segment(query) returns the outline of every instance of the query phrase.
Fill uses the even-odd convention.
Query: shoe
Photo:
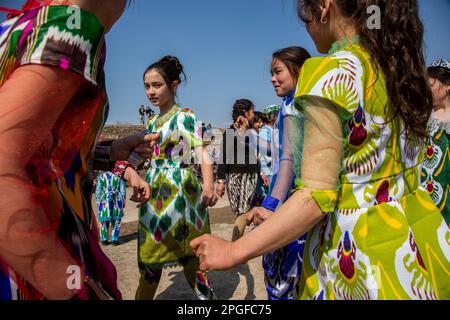
[[[109,241],[101,241],[101,244],[105,246],[109,245],[110,244]]]
[[[114,246],[118,246],[119,245],[119,241],[112,241],[112,245]]]

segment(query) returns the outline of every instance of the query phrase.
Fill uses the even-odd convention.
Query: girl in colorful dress
[[[427,140],[425,158],[422,173],[422,183],[429,193],[444,217],[448,225],[450,225],[450,63],[442,59],[433,63],[428,69],[428,75],[433,95],[433,110],[428,125],[428,132],[431,137]]]
[[[433,101],[425,72],[423,53],[423,26],[419,18],[417,1],[361,0],[300,0],[298,4],[298,11],[319,52],[328,55],[307,60],[301,70],[295,96],[295,106],[304,118],[299,144],[293,147],[296,176],[296,191],[267,221],[233,243],[211,236],[204,236],[190,243],[200,259],[200,269],[225,269],[281,247],[308,232],[305,247],[299,295],[300,299],[450,299],[450,230],[427,191],[419,185],[424,145],[427,135],[427,122],[431,113]],[[379,4],[381,24],[369,29],[367,8],[374,3]]]
[[[119,244],[119,239],[122,219],[124,215],[124,211],[126,200],[126,182],[120,176],[117,171],[107,171],[98,176],[96,188],[96,202],[98,206],[98,218],[100,222],[100,240],[103,245],[109,244],[111,242],[115,246]]]
[[[152,189],[150,200],[140,211],[138,246],[138,262],[141,276],[135,299],[153,299],[159,283],[162,269],[166,267],[182,266],[187,280],[200,299],[212,299],[214,294],[206,273],[200,272],[198,260],[189,247],[189,241],[198,236],[210,232],[209,218],[207,208],[215,205],[218,199],[214,192],[212,164],[207,152],[203,147],[200,129],[195,115],[191,109],[183,108],[175,102],[176,91],[182,81],[183,67],[176,57],[165,56],[146,70],[144,74],[144,83],[147,96],[153,105],[159,107],[161,114],[151,120],[148,126],[148,131],[160,133],[160,140],[155,149],[146,178]],[[192,148],[200,161],[203,179],[203,187],[189,166]]]
[[[258,226],[278,209],[290,195],[295,186],[294,158],[292,145],[299,142],[294,139],[300,136],[301,122],[301,114],[294,108],[294,95],[300,68],[310,56],[306,50],[300,47],[290,47],[276,51],[273,55],[271,69],[272,81],[276,94],[284,100],[274,125],[276,141],[272,144],[273,154],[273,175],[269,192],[264,199],[260,207],[255,208],[247,214],[247,220]],[[299,288],[302,264],[302,257],[306,236],[302,236],[286,246],[263,256],[264,277],[269,300],[291,300],[297,298]]]
[[[0,299],[120,299],[115,268],[100,248],[98,241],[98,232],[91,204],[92,185],[90,160],[98,134],[104,124],[108,106],[103,68],[105,60],[105,35],[121,15],[126,6],[126,0],[110,1],[73,0],[69,1],[34,1],[26,1],[22,10],[3,9],[9,12],[8,20],[0,24],[0,147],[0,203],[2,210],[0,217]],[[148,186],[131,167],[121,166],[119,168],[132,185],[149,193]],[[67,9],[69,5],[76,5],[80,9],[77,13],[81,28],[70,28],[67,22],[73,18],[73,12]]]
[[[270,105],[264,109],[264,113],[266,122],[259,132],[259,140],[268,147],[266,149],[260,156],[260,160],[261,168],[260,175],[261,179],[258,180],[257,189],[257,193],[262,197],[261,202],[264,198],[269,192],[270,187],[270,183],[272,179],[273,171],[273,165],[271,145],[272,143],[274,132],[274,127],[278,112],[280,108],[278,105]]]

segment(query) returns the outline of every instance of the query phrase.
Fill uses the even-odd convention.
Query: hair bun
[[[172,65],[176,70],[179,76],[183,71],[183,67],[178,58],[174,56],[167,55],[165,56],[159,60],[159,62],[164,63],[166,63]]]

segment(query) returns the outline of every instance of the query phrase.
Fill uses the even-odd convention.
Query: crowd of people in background
[[[140,120],[147,130],[113,141],[96,141],[109,109],[105,85],[105,36],[127,8],[127,0],[28,0],[20,10],[1,8],[10,14],[0,26],[0,204],[4,211],[0,218],[0,299],[66,299],[85,300],[122,299],[115,267],[99,245],[118,244],[126,197],[126,182],[132,189],[131,199],[139,208],[137,259],[139,279],[135,299],[153,300],[164,268],[180,265],[189,284],[199,300],[216,299],[208,271],[228,269],[262,255],[265,283],[269,300],[317,299],[450,299],[450,145],[450,64],[444,58],[427,67],[423,53],[423,26],[418,13],[417,1],[381,1],[383,28],[367,29],[366,17],[369,0],[298,0],[298,14],[322,57],[313,57],[303,48],[295,46],[274,51],[269,68],[275,95],[283,101],[258,112],[249,97],[238,98],[231,107],[231,126],[209,140],[210,147],[203,141],[211,126],[199,125],[195,111],[179,102],[176,89],[187,78],[179,58],[167,54],[143,71],[142,83],[148,100],[160,111],[157,115],[140,106]],[[231,242],[212,235],[208,210],[226,193],[235,219]],[[81,29],[75,30],[67,26],[69,4],[80,7]],[[77,265],[82,282],[78,287],[67,286],[67,269]],[[96,186],[97,218],[90,200],[93,193],[93,170],[102,170]],[[145,168],[145,178],[137,172]]]

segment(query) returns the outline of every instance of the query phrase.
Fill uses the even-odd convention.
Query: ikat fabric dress
[[[343,156],[341,162],[340,183],[336,190],[322,191],[313,189],[313,197],[326,215],[308,234],[304,253],[301,286],[299,299],[450,299],[450,230],[428,193],[420,184],[421,164],[423,160],[423,146],[408,142],[403,132],[404,125],[399,116],[389,122],[393,117],[395,110],[386,106],[388,101],[383,73],[372,62],[369,54],[357,41],[336,48],[329,56],[309,59],[301,71],[296,96],[296,106],[302,113],[307,96],[323,99],[339,110],[343,128]],[[298,178],[297,186],[302,189],[302,182]]]
[[[191,240],[205,233],[210,233],[208,209],[200,210],[200,199],[202,191],[202,185],[194,173],[188,166],[191,156],[191,149],[202,145],[202,136],[194,113],[189,109],[183,109],[176,105],[164,116],[153,118],[148,124],[148,131],[160,133],[160,141],[155,148],[145,180],[151,185],[151,194],[150,201],[140,210],[138,248],[138,261],[140,269],[147,270],[153,270],[171,266],[179,265],[181,259],[196,258],[189,245]]]
[[[0,24],[0,87],[5,83],[14,70],[22,66],[33,64],[57,68],[77,74],[91,84],[90,88],[76,94],[68,104],[60,115],[51,131],[52,136],[31,156],[25,168],[32,185],[26,186],[34,190],[33,203],[43,209],[48,217],[54,217],[53,221],[49,221],[49,228],[56,229],[60,241],[66,245],[68,251],[85,269],[88,276],[86,281],[100,299],[122,298],[117,286],[117,275],[115,267],[98,246],[99,233],[91,203],[92,187],[92,173],[89,159],[98,137],[107,117],[109,106],[105,88],[104,67],[106,54],[104,30],[97,18],[91,13],[81,10],[81,28],[70,29],[66,23],[71,17],[71,13],[67,6],[43,6],[23,12],[19,12]],[[43,295],[0,258],[0,300],[27,300],[42,299]]]
[[[450,225],[450,123],[444,123],[435,118],[433,113],[430,119],[428,126],[428,132],[431,138],[427,141],[422,173],[422,186],[426,189],[446,220],[447,225]]]

